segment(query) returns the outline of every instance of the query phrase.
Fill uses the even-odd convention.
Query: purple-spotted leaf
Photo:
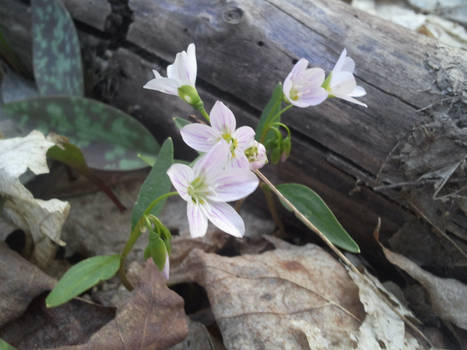
[[[33,62],[34,74],[40,94],[44,96],[59,95],[68,95],[83,96],[83,78],[80,47],[76,31],[71,17],[60,0],[31,0],[33,49]]]
[[[3,109],[4,114],[15,119],[24,132],[36,129],[46,133],[53,132],[65,136],[75,145],[81,149],[89,166],[94,169],[111,170],[133,170],[147,166],[137,155],[138,153],[152,156],[156,155],[159,149],[158,143],[147,129],[135,119],[129,115],[113,107],[89,98],[65,96],[56,96],[54,97],[40,97],[4,104]]]

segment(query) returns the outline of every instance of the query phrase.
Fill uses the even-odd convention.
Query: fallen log
[[[242,124],[255,125],[276,83],[283,80],[298,58],[305,57],[314,65],[330,70],[344,46],[357,64],[356,79],[368,92],[363,101],[368,105],[366,109],[337,100],[329,100],[317,107],[291,110],[283,117],[293,132],[292,156],[288,162],[265,172],[276,182],[300,182],[316,190],[325,200],[343,224],[370,257],[376,250],[371,234],[379,216],[382,220],[381,236],[383,241],[390,239],[393,249],[413,257],[428,269],[467,280],[465,257],[444,238],[434,234],[432,230],[447,235],[465,250],[467,239],[467,176],[466,163],[467,147],[466,86],[467,56],[464,51],[445,47],[433,40],[355,9],[338,0],[289,1],[271,0],[239,0],[231,2],[210,0],[134,0],[124,1],[88,0],[85,5],[80,0],[64,0],[79,28],[85,66],[94,75],[107,77],[91,91],[103,99],[131,113],[150,128],[161,139],[171,134],[178,142],[178,156],[187,156],[188,149],[183,146],[171,121],[172,116],[185,116],[193,112],[176,98],[143,90],[142,85],[152,77],[151,68],[162,69],[173,60],[174,54],[194,41],[197,46],[199,92],[209,107],[217,99],[223,100],[234,112]],[[29,18],[23,15],[28,6],[19,0],[1,0],[0,13],[2,31],[16,44],[23,57],[30,58]]]

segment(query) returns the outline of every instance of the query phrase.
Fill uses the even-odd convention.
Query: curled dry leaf
[[[358,345],[356,349],[361,350],[365,350],[369,349],[376,350],[420,350],[424,349],[412,335],[406,331],[404,322],[382,298],[375,291],[371,286],[376,287],[391,303],[398,311],[403,316],[411,319],[415,319],[412,313],[399,303],[397,299],[381,285],[377,279],[367,273],[358,275],[352,271],[349,271],[350,276],[358,287],[360,300],[363,304],[367,315],[360,328],[357,338]]]
[[[36,267],[28,262],[15,252],[10,249],[2,242],[0,242],[0,328],[10,321],[19,317],[26,309],[30,303],[35,297],[44,292],[53,288],[55,281]]]
[[[307,347],[307,341],[302,330],[297,330],[297,325],[309,324],[314,325],[311,334],[318,336],[322,344],[331,343],[333,349],[352,349],[354,343],[352,335],[356,334],[364,313],[358,298],[358,290],[343,267],[325,251],[313,245],[291,249],[280,249],[257,255],[247,255],[230,258],[206,253],[194,249],[181,265],[192,272],[186,275],[187,281],[197,282],[206,289],[212,310],[223,336],[224,343],[227,349],[298,349]]]
[[[184,300],[174,292],[167,288],[165,279],[150,258],[138,279],[134,284],[135,288],[132,292],[127,304],[118,311],[116,317],[93,335],[86,344],[59,348],[55,350],[86,350],[90,349],[111,350],[163,350],[182,341],[188,334],[187,320],[184,311]]]
[[[383,249],[384,254],[389,261],[403,270],[420,283],[428,292],[433,309],[438,316],[443,319],[452,322],[461,328],[467,330],[467,286],[454,279],[440,278],[424,270],[407,258],[399,254],[393,252],[381,245]]]
[[[49,172],[46,160],[46,151],[54,144],[46,139],[43,134],[37,131],[33,131],[27,136],[0,140],[0,196],[5,198],[2,213],[12,222],[23,230],[31,232],[35,243],[42,241],[45,236],[57,243],[63,245],[64,243],[60,238],[62,227],[68,215],[70,207],[68,203],[56,199],[46,200],[35,199],[29,190],[22,185],[20,178],[28,169],[36,175]]]

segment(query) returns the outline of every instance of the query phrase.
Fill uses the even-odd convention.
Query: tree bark
[[[186,116],[193,112],[177,98],[142,89],[145,82],[152,78],[151,69],[163,70],[173,59],[176,52],[186,49],[188,43],[195,42],[197,46],[198,72],[197,86],[208,107],[220,98],[232,109],[241,124],[255,125],[275,85],[284,79],[298,58],[305,57],[314,65],[330,71],[344,47],[355,61],[357,82],[368,92],[362,100],[368,105],[367,109],[332,98],[315,108],[300,109],[294,108],[282,118],[291,128],[293,135],[292,155],[289,161],[276,167],[269,167],[266,172],[274,182],[298,182],[309,186],[320,194],[370,257],[379,254],[371,236],[379,216],[382,220],[381,237],[389,240],[394,249],[410,256],[429,269],[467,280],[464,257],[447,241],[432,232],[438,229],[447,234],[466,250],[467,234],[467,171],[465,166],[467,151],[466,83],[467,59],[465,51],[444,47],[436,41],[359,11],[338,0],[237,0],[232,2],[209,0],[137,0],[121,1],[91,0],[84,3],[79,0],[63,0],[76,21],[82,41],[85,66],[95,76],[105,76],[105,81],[95,85],[92,91],[105,100],[133,114],[161,138],[171,135],[177,140],[178,156],[187,156],[188,149],[183,146],[171,120],[173,116]],[[26,58],[30,57],[29,19],[24,14],[28,7],[19,0],[0,0],[1,28]]]

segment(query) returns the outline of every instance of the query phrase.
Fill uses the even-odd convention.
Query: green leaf
[[[164,242],[156,233],[152,233],[149,238],[149,242],[145,250],[144,255],[146,260],[150,255],[153,260],[160,270],[163,270],[166,260],[167,250]]]
[[[278,185],[277,189],[309,220],[334,244],[339,247],[353,253],[359,253],[360,250],[357,244],[337,220],[335,216],[319,195],[305,185],[292,183]],[[288,209],[289,209],[285,203],[281,203]]]
[[[157,159],[158,158],[154,156],[154,157],[146,155],[138,154],[137,156],[148,165],[151,167],[153,167]]]
[[[34,73],[40,94],[44,96],[59,95],[66,95],[83,96],[83,78],[80,47],[75,27],[70,15],[60,0],[32,0],[31,4],[32,24],[33,50],[33,63]]]
[[[61,162],[75,169],[79,172],[83,174],[89,174],[89,169],[87,165],[83,154],[80,149],[76,146],[68,142],[61,142],[60,145],[53,146],[47,150],[47,157]]]
[[[186,119],[185,119],[178,117],[174,117],[172,118],[175,124],[175,125],[178,129],[182,129],[185,126],[189,124],[191,124],[191,122]]]
[[[274,123],[280,121],[280,117],[277,113],[281,110],[283,97],[282,84],[278,83],[273,91],[271,98],[268,102],[261,115],[256,130],[256,138],[258,142],[265,143],[269,127]]]
[[[145,163],[137,157],[138,152],[144,155],[156,155],[159,149],[158,143],[145,127],[129,115],[111,106],[92,99],[80,97],[60,96],[56,97],[41,97],[5,104],[2,109],[6,116],[13,117],[25,133],[36,129],[46,134],[52,131],[58,134],[66,136],[71,142],[82,150],[87,163],[91,168],[107,170],[133,170],[146,167]]]
[[[168,169],[173,163],[173,143],[171,138],[168,138],[162,146],[156,161],[152,169],[140,189],[137,200],[133,208],[131,223],[131,229],[133,230],[135,226],[150,203],[156,198],[169,192],[171,187],[171,183],[169,178],[166,173]],[[157,217],[158,214],[165,204],[165,200],[160,202],[149,212]]]
[[[62,277],[53,290],[49,294],[46,299],[46,303],[47,307],[55,307],[65,303],[75,297],[97,284],[101,281],[109,279],[115,275],[120,266],[120,255],[112,255],[110,256],[97,256],[84,260],[70,268]]]
[[[0,350],[16,350],[15,348],[7,343],[1,339],[0,340]]]

